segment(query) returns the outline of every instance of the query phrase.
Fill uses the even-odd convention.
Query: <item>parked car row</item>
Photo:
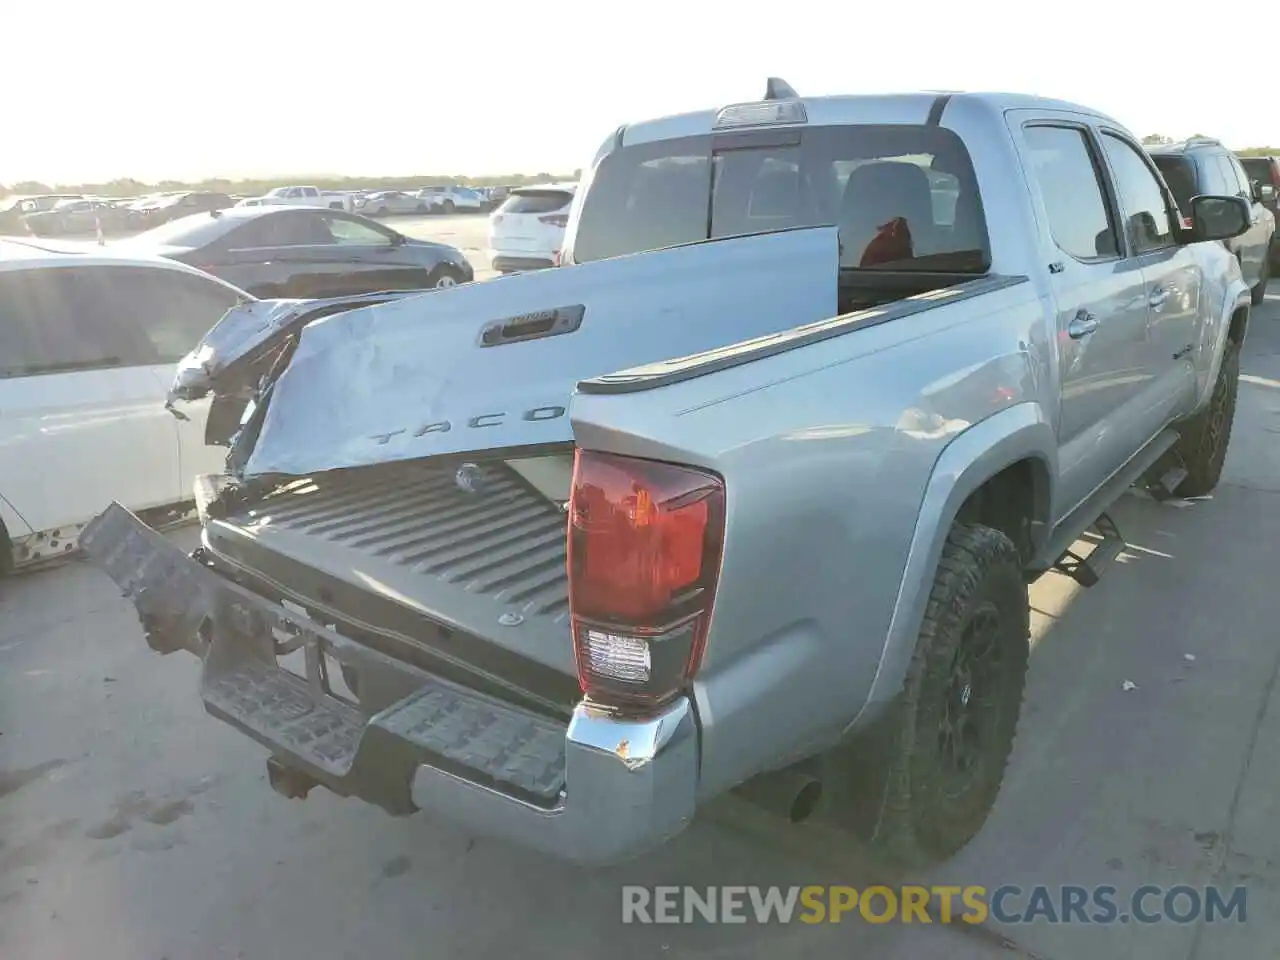
[[[473,280],[475,271],[460,250],[443,244],[411,239],[374,220],[341,210],[286,205],[224,206],[163,221],[167,211],[185,209],[181,199],[156,205],[158,226],[102,245],[32,237],[0,238],[0,568],[35,564],[74,549],[79,526],[114,498],[136,509],[171,514],[175,503],[189,500],[195,475],[220,470],[222,455],[204,443],[208,407],[197,404],[176,420],[165,408],[165,397],[179,360],[193,351],[218,320],[236,305],[331,298],[362,296],[382,300],[445,289]],[[44,212],[68,219],[80,211],[57,202]],[[50,418],[79,429],[43,430]],[[82,482],[89,464],[94,482]]]

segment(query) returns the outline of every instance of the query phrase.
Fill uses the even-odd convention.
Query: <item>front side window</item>
[[[1033,174],[1044,204],[1053,240],[1062,251],[1079,260],[1114,258],[1120,254],[1117,236],[1108,213],[1100,169],[1086,132],[1082,128],[1051,126],[1034,126],[1026,129],[1025,136]]]
[[[1173,225],[1160,181],[1146,161],[1142,152],[1128,142],[1112,134],[1104,133],[1101,138],[1116,184],[1128,234],[1135,251],[1141,253],[1174,245]]]
[[[983,273],[989,266],[990,254],[982,208],[969,156],[961,140],[952,131],[926,125],[844,125],[811,127],[779,134],[769,146],[750,135],[697,136],[623,147],[601,160],[586,191],[572,247],[573,262],[583,262],[710,239],[817,226],[837,226],[840,234],[840,265],[844,269],[929,270]]]

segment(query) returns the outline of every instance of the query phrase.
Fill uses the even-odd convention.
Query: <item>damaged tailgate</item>
[[[167,407],[178,413],[181,403],[195,401],[214,393],[215,411],[212,415],[207,442],[223,446],[238,427],[240,416],[261,377],[268,372],[273,360],[291,337],[312,320],[359,307],[372,306],[432,292],[410,291],[388,291],[325,299],[278,299],[250,301],[230,310],[179,363],[167,397]]]
[[[324,471],[428,457],[561,444],[573,439],[567,407],[578,381],[642,364],[678,357],[829,318],[837,311],[838,242],[835,228],[821,227],[700,243],[456,287],[389,304],[355,309],[314,321],[303,330],[288,363],[266,390],[237,458],[244,476],[307,476]]]

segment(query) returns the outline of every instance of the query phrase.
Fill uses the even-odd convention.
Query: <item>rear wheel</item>
[[[1023,693],[1028,658],[1029,602],[1018,548],[1003,532],[981,525],[956,525],[950,532],[941,557],[907,678],[886,725],[881,755],[887,766],[884,792],[869,840],[891,859],[909,866],[944,861],[968,843],[982,829],[997,797],[1014,739]]]
[[[1206,408],[1179,427],[1179,440],[1175,449],[1188,473],[1175,492],[1180,497],[1202,496],[1212,491],[1219,482],[1231,436],[1238,391],[1240,359],[1240,345],[1228,341],[1212,396]]]
[[[446,199],[442,205],[442,212],[447,215],[452,215],[455,211],[456,208],[454,202],[450,199]]]
[[[1257,284],[1251,290],[1251,303],[1255,306],[1261,305],[1264,301],[1266,290],[1270,275],[1271,265],[1271,259],[1269,254],[1264,259],[1261,276]]]

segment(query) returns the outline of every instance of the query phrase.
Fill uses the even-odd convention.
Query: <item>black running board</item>
[[[1033,581],[1051,569],[1076,579],[1083,587],[1097,584],[1101,571],[1123,551],[1125,543],[1116,524],[1106,512],[1131,486],[1142,481],[1160,464],[1179,439],[1177,433],[1171,429],[1162,432],[1083,502],[1056,527],[1038,558],[1028,570],[1027,579]],[[1076,553],[1072,548],[1082,538],[1095,544],[1086,557]],[[1173,479],[1167,472],[1160,480]]]

